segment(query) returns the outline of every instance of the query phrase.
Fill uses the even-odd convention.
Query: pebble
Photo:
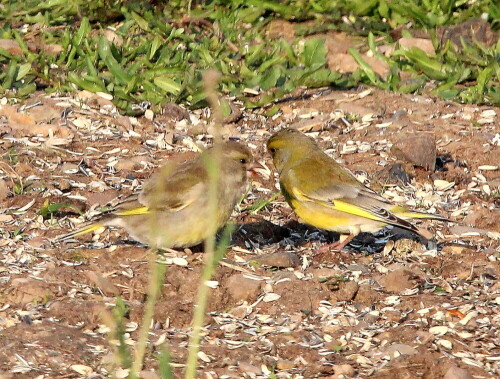
[[[311,272],[314,278],[315,279],[321,282],[327,280],[331,278],[335,278],[338,276],[342,275],[342,271],[338,270],[339,269],[323,268],[316,268],[318,269],[313,269]]]
[[[112,283],[111,281],[100,274],[94,271],[86,271],[84,274],[87,278],[90,281],[97,287],[107,296],[117,296],[121,294],[121,290]]]
[[[427,38],[402,37],[398,41],[399,45],[407,49],[412,49],[410,48],[416,47],[423,51],[428,55],[435,55],[435,51],[434,46],[431,40]]]
[[[239,365],[239,369],[243,372],[249,374],[261,375],[263,373],[262,372],[261,368],[246,362],[240,362]]]
[[[451,366],[448,370],[444,376],[443,379],[473,379],[472,375],[466,370],[460,368],[456,366]]]
[[[391,149],[391,153],[395,155],[399,159],[406,161],[414,165],[422,167],[430,171],[434,171],[436,163],[436,148],[434,135],[426,134],[416,134],[414,135],[407,135],[402,137],[394,143]]]
[[[353,272],[361,272],[364,274],[368,274],[370,273],[370,269],[367,265],[361,264],[351,264],[346,267],[346,270]]]
[[[5,181],[6,180],[0,179],[0,200],[2,200],[6,198],[9,192],[9,189]]]
[[[246,277],[242,274],[235,274],[230,277],[227,282],[226,286],[231,296],[235,301],[246,300],[254,300],[257,296],[261,289],[261,282]]]
[[[355,369],[351,365],[347,364],[340,364],[342,365],[337,365],[333,366],[334,374],[335,372],[336,377],[343,375],[349,377],[353,377],[356,373]]]
[[[276,362],[276,368],[279,370],[289,370],[294,368],[295,366],[294,362],[289,360],[283,360],[281,359]]]
[[[151,109],[147,109],[144,114],[144,117],[149,120],[152,121],[154,118],[154,113]]]
[[[386,354],[388,354],[392,357],[397,357],[401,355],[413,355],[417,354],[417,350],[411,346],[404,344],[392,344],[385,350]]]
[[[357,283],[353,281],[349,281],[347,282],[343,282],[339,283],[339,289],[335,292],[334,293],[332,297],[337,301],[339,302],[346,301],[350,301],[354,299],[358,291],[359,287],[358,283]]]
[[[385,287],[386,290],[395,293],[399,293],[409,288],[415,287],[411,280],[410,282],[410,277],[411,273],[404,269],[399,269],[389,273],[384,277],[380,280],[380,284]]]
[[[139,373],[139,377],[142,379],[161,379],[160,376],[153,371],[145,370],[144,370]]]
[[[70,366],[71,369],[81,375],[85,376],[89,376],[93,371],[91,367],[84,365],[79,364],[75,364]]]
[[[0,48],[5,50],[11,54],[15,56],[23,56],[23,51],[16,40],[12,39],[0,39]]]
[[[149,157],[143,156],[134,156],[136,157],[118,159],[118,164],[117,162],[114,166],[115,169],[120,170],[138,170],[144,168],[144,165],[151,161],[150,160]]]
[[[252,259],[252,260],[264,265],[281,268],[296,267],[300,266],[301,262],[300,258],[297,254],[289,252],[280,252],[276,253],[262,255]]]
[[[233,308],[227,312],[236,318],[243,318],[248,315],[251,311],[251,307],[245,305],[241,305]]]

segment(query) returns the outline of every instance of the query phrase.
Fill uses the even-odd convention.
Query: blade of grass
[[[386,85],[377,77],[377,75],[370,66],[362,57],[360,53],[355,49],[351,48],[349,48],[349,52],[357,62],[361,69],[366,75],[372,84],[378,87],[383,88],[385,89]]]
[[[131,379],[137,379],[142,368],[147,344],[149,331],[153,317],[155,304],[160,292],[163,282],[164,274],[165,276],[166,266],[156,262],[156,255],[157,249],[152,250],[149,254],[150,258],[149,261],[150,270],[148,290],[148,297],[144,309],[144,313],[141,326],[139,332],[139,336],[136,345],[136,350],[134,360],[129,374]]]

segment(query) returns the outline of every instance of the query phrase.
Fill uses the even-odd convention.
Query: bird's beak
[[[262,167],[259,163],[254,161],[248,168],[247,171],[247,177],[250,178],[254,178],[260,175],[258,171],[258,169],[261,169]]]

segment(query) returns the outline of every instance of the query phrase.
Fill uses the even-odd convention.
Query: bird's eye
[[[240,159],[240,163],[245,164],[249,161],[246,160],[248,159],[242,158]]]
[[[276,149],[274,148],[270,148],[270,151],[273,155],[276,151]]]

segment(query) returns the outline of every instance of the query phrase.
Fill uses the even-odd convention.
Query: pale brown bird
[[[215,230],[220,229],[228,220],[235,206],[245,193],[247,182],[247,173],[252,167],[252,155],[248,148],[233,140],[208,149],[192,160],[179,163],[172,161],[166,163],[144,186],[141,192],[126,199],[114,209],[102,215],[96,222],[58,238],[60,240],[88,233],[104,226],[116,226],[124,228],[133,239],[156,248],[190,247],[199,244]],[[220,170],[216,175],[216,209],[214,218],[209,203],[209,164],[214,162],[219,153]]]

